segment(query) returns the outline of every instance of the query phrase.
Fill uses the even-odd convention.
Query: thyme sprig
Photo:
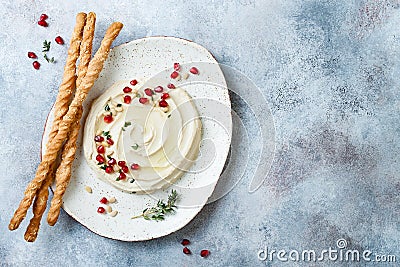
[[[43,51],[42,49],[44,59],[49,63],[54,63],[55,61],[54,57],[49,58],[47,54],[47,52],[51,51],[50,50],[51,44],[51,42],[46,40],[43,43]]]
[[[168,199],[166,204],[163,200],[158,200],[156,206],[149,208],[144,209],[141,215],[133,216],[131,219],[141,218],[142,217],[146,220],[150,220],[161,221],[165,219],[165,215],[169,214],[174,213],[176,208],[177,208],[175,204],[177,202],[178,198],[178,194],[176,190],[172,190],[170,195],[168,195]]]

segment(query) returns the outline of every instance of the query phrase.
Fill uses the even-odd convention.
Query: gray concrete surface
[[[0,265],[6,266],[211,266],[397,266],[390,263],[329,261],[323,263],[264,261],[258,260],[257,253],[262,248],[294,250],[337,248],[337,239],[345,239],[349,249],[372,250],[372,254],[393,255],[400,261],[400,182],[399,178],[400,168],[400,2],[395,0],[333,1],[311,0],[261,1],[247,0],[225,1],[103,1],[3,1],[1,6],[0,41],[2,45],[0,56],[0,163],[1,174],[0,193]],[[58,60],[56,64],[42,63],[41,71],[35,71],[25,53],[32,50],[39,52],[44,39],[52,39],[59,34],[68,41],[78,11],[93,11],[97,13],[96,49],[108,23],[118,20],[126,24],[115,44],[150,35],[167,35],[190,39],[208,48],[220,62],[237,69],[249,77],[263,91],[274,118],[276,151],[272,167],[263,185],[255,193],[249,194],[248,188],[255,165],[251,160],[248,170],[235,188],[223,198],[206,206],[194,220],[180,231],[160,239],[136,243],[125,243],[96,236],[63,212],[54,228],[44,223],[36,243],[30,245],[22,239],[27,222],[17,232],[9,232],[7,226],[28,182],[33,176],[39,161],[40,143],[44,122],[56,95],[66,54],[66,47],[54,47],[52,54]],[[239,99],[234,99],[233,108],[240,116],[251,141],[257,130],[247,107]],[[180,243],[181,238],[191,239],[192,256],[183,255]],[[49,15],[49,28],[36,26],[37,17],[44,12]],[[241,145],[255,154],[259,141]],[[199,256],[199,251],[206,248],[212,253],[206,260]]]

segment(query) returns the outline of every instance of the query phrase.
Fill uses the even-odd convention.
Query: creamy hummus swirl
[[[195,105],[189,94],[181,88],[172,89],[162,98],[163,93],[157,93],[151,90],[153,95],[149,96],[144,93],[143,89],[138,92],[128,81],[121,81],[116,83],[98,98],[93,103],[85,124],[83,143],[85,157],[89,165],[96,173],[99,178],[126,192],[147,193],[170,186],[186,172],[191,167],[199,152],[202,130],[202,125]],[[167,102],[168,107],[160,107],[162,100]],[[123,92],[125,87],[130,87],[133,91]],[[124,101],[126,96],[130,96],[130,101]]]

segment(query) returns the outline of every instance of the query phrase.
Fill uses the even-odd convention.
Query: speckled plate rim
[[[204,196],[204,201],[202,204],[195,208],[195,210],[186,222],[172,229],[167,230],[154,236],[150,236],[143,238],[135,239],[131,239],[117,238],[111,235],[99,232],[94,229],[88,225],[74,214],[75,213],[63,204],[62,207],[67,214],[85,227],[92,232],[100,236],[108,238],[114,240],[118,240],[128,242],[136,242],[150,240],[166,236],[179,230],[186,226],[189,222],[193,220],[196,215],[200,212],[205,205],[208,199],[212,194],[215,188],[217,183],[215,183],[207,196]],[[121,44],[111,49],[112,50],[118,47],[123,47],[128,45],[133,42],[139,42],[144,40],[163,39],[172,39],[181,42],[187,43],[207,52],[217,65],[218,63],[215,58],[207,49],[200,45],[192,41],[187,39],[169,36],[164,36],[160,35],[156,36],[145,37]],[[54,104],[47,116],[45,123],[44,130],[42,136],[40,155],[41,159],[45,148],[46,130],[51,122],[54,121],[52,117],[54,113]],[[223,170],[224,165],[223,163],[219,169],[218,174],[214,174],[218,177],[217,182]],[[229,135],[231,138],[232,124],[232,119],[230,115],[230,122]],[[224,156],[224,164],[228,156],[229,147],[228,147]],[[225,89],[228,96],[227,100],[230,107],[231,104],[228,93],[228,89]],[[87,104],[90,108],[91,103]],[[52,192],[54,187],[51,187]],[[82,121],[82,126],[84,123],[84,121]],[[80,130],[82,131],[83,125]],[[231,140],[229,140],[230,145]]]

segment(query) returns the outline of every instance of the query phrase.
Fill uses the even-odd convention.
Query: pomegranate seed
[[[43,27],[47,27],[48,25],[49,24],[45,21],[43,20],[39,20],[41,21],[38,21],[38,25],[39,25]]]
[[[163,93],[161,97],[162,99],[166,99],[170,97],[171,96],[167,93]]]
[[[186,246],[190,244],[190,241],[187,239],[183,239],[181,243],[183,246]]]
[[[173,79],[175,79],[179,77],[179,73],[175,71],[171,73],[170,77]]]
[[[162,100],[159,102],[159,106],[162,107],[168,107],[168,103],[164,100]]]
[[[141,98],[139,98],[139,102],[142,104],[146,104],[148,101],[148,99],[143,97]]]
[[[64,43],[64,41],[62,37],[61,36],[57,36],[55,39],[56,43],[60,45],[63,45]]]
[[[132,86],[136,86],[134,85],[138,84],[138,82],[135,78],[134,80],[130,81],[130,83]]]
[[[126,174],[122,172],[120,172],[119,177],[120,180],[122,180],[126,179]]]
[[[128,93],[132,92],[132,89],[129,87],[125,87],[123,90],[124,93]]]
[[[131,169],[134,170],[138,170],[140,168],[139,164],[134,163],[134,164],[131,165]]]
[[[37,55],[33,52],[28,52],[28,56],[29,58],[33,58],[33,59],[37,58]]]
[[[105,152],[105,150],[104,146],[101,145],[97,147],[97,152],[101,154],[104,154]]]
[[[200,254],[202,258],[203,257],[208,257],[210,253],[209,250],[201,250]]]
[[[41,21],[45,20],[49,17],[45,14],[41,14],[40,18],[40,22]]]
[[[144,93],[148,96],[152,96],[154,94],[152,89],[148,88],[147,87],[144,91]]]
[[[105,213],[105,209],[102,207],[98,207],[97,212],[101,214]]]
[[[38,70],[40,67],[40,63],[38,61],[34,61],[32,64],[34,68],[34,69]]]
[[[170,83],[166,86],[170,89],[175,89],[176,88],[174,84]]]
[[[192,67],[189,71],[193,74],[198,74],[199,72],[197,68],[196,67]]]
[[[113,145],[114,143],[114,141],[110,138],[108,138],[106,142],[110,145]]]
[[[163,92],[164,88],[162,86],[158,86],[153,90],[158,93],[159,93]]]
[[[111,115],[108,115],[104,116],[104,122],[109,123],[111,123],[113,121],[113,117]]]
[[[100,142],[104,141],[104,137],[100,136],[101,135],[96,135],[94,139],[95,142]]]
[[[175,71],[179,71],[180,69],[180,64],[178,63],[174,63],[174,69]]]
[[[122,169],[122,170],[124,173],[128,173],[129,172],[129,168],[127,166],[123,166]]]
[[[183,248],[183,253],[189,255],[191,254],[191,251],[186,247]]]
[[[100,199],[100,203],[105,204],[109,203],[108,202],[107,198],[105,197],[104,197]]]
[[[105,170],[105,172],[109,174],[113,172],[113,170],[114,172],[113,167],[109,166],[107,166]]]
[[[104,163],[105,160],[103,156],[99,154],[96,156],[96,160],[100,163]]]
[[[118,161],[118,165],[122,167],[125,166],[126,166],[126,162],[124,161]]]
[[[124,103],[129,104],[130,104],[132,99],[131,96],[127,95],[125,95],[124,98]]]
[[[111,166],[116,164],[116,160],[113,158],[111,158],[108,162],[109,166],[110,164]]]

